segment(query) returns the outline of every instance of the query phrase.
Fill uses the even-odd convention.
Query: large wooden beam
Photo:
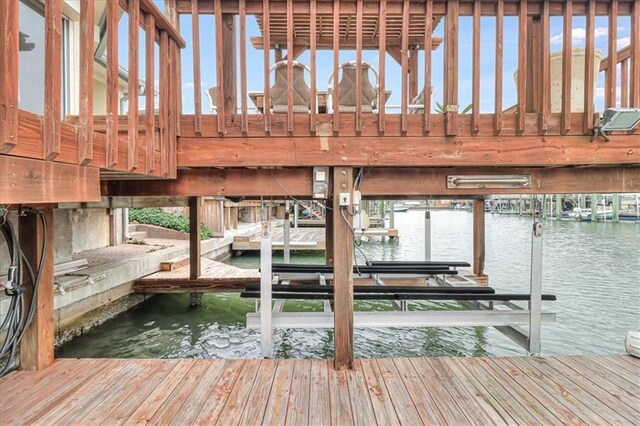
[[[39,284],[34,297],[34,283],[32,282],[28,273],[24,273],[25,295],[26,304],[24,312],[30,311],[30,301],[34,298],[35,310],[31,322],[27,328],[20,344],[20,369],[25,370],[40,370],[52,364],[54,360],[54,320],[53,316],[54,304],[54,234],[53,209],[43,209],[43,215],[46,227],[42,223],[41,218],[33,212],[29,212],[19,217],[19,235],[20,245],[27,260],[35,272],[43,256],[44,257]],[[42,248],[46,240],[46,247],[43,253]]]
[[[133,290],[138,293],[152,294],[175,293],[198,293],[221,292],[237,292],[244,291],[247,284],[255,284],[259,283],[259,278],[203,278],[194,279],[180,278],[171,278],[153,279],[145,278],[134,281]]]
[[[67,164],[0,155],[0,204],[26,204],[68,202],[85,202],[100,201],[100,192],[99,169],[92,167],[84,167]]]
[[[189,244],[190,272],[189,276],[190,280],[194,280],[200,277],[201,273],[201,240],[200,225],[202,218],[201,197],[189,197]]]
[[[485,202],[484,198],[474,199],[473,206],[473,271],[475,275],[479,277],[484,275],[485,253]]]
[[[346,167],[335,167],[333,175],[334,188],[333,215],[334,273],[334,325],[335,369],[353,369],[353,239],[351,217],[353,206],[349,201],[347,206],[341,206],[340,193],[347,193],[352,198],[353,184],[353,169]]]
[[[495,193],[506,194],[601,193],[631,193],[640,192],[640,167],[546,168],[478,167],[430,168],[407,167],[403,168],[369,168],[361,189],[363,196],[369,198],[443,196],[471,196]],[[263,197],[286,197],[290,195],[299,198],[312,198],[312,170],[308,168],[290,168],[277,170],[251,169],[201,169],[179,170],[177,179],[172,181],[111,181],[103,183],[103,195],[116,197],[201,196],[217,196],[258,198]],[[531,176],[531,188],[471,189],[447,189],[447,176],[452,175],[526,175]]]
[[[613,136],[609,142],[598,140],[590,144],[588,136],[525,136],[432,137],[428,136],[407,138],[399,137],[356,138],[350,137],[306,137],[302,138],[272,137],[267,142],[260,138],[220,138],[180,139],[178,143],[178,165],[182,167],[240,167],[363,166],[522,166],[529,167],[622,164],[640,163],[640,149],[638,145],[638,136]]]

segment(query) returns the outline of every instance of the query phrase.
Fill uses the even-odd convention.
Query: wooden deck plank
[[[222,374],[222,369],[225,363],[216,360],[211,362],[208,369],[204,373],[202,378],[185,401],[181,410],[177,412],[172,421],[172,424],[193,424],[203,407],[217,381]]]
[[[569,381],[555,377],[556,373],[547,369],[543,368],[545,371],[538,370],[532,363],[527,360],[514,359],[509,361],[518,368],[525,374],[542,385],[555,396],[558,401],[566,406],[571,407],[576,414],[589,419],[588,423],[603,424],[607,423],[602,412],[598,409],[599,404],[593,405],[591,399],[579,388],[572,385]]]
[[[432,358],[428,360],[433,366],[433,370],[443,386],[448,390],[452,397],[452,399],[465,414],[471,423],[483,425],[490,424],[505,424],[504,420],[490,406],[482,405],[482,398],[479,398],[459,381],[454,373],[449,367],[450,361],[445,358]]]
[[[377,423],[381,425],[399,425],[400,423],[386,385],[381,377],[380,369],[375,361],[367,359],[362,359],[360,363],[367,385],[368,390]]]
[[[310,390],[311,378],[311,363],[303,360],[296,360],[294,368],[295,373],[292,379],[285,424],[288,425],[304,425],[309,424]]]
[[[354,421],[348,387],[346,374],[347,374],[345,370],[336,370],[330,365],[328,369],[329,395],[331,420],[331,425],[341,425],[354,424]]]
[[[168,424],[174,418],[196,386],[204,373],[210,365],[210,360],[205,360],[195,363],[188,373],[184,375],[183,379],[178,383],[171,393],[160,406],[150,419],[148,423],[157,424]]]
[[[43,374],[51,373],[43,377],[36,373],[27,374],[20,372],[28,380],[15,379],[12,385],[2,383],[0,390],[2,413],[10,413],[9,415],[3,414],[0,418],[5,422],[12,422],[26,415],[45,413],[55,405],[59,399],[64,399],[68,393],[73,392],[76,386],[91,378],[92,374],[99,374],[89,362],[85,361],[74,365],[74,370],[67,367],[72,364],[62,361],[58,361],[52,367],[42,370]],[[26,391],[33,395],[41,395],[46,396],[36,402],[25,398],[11,398],[11,395],[24,395]],[[101,369],[108,368],[105,364]]]
[[[420,424],[422,421],[420,414],[411,397],[409,392],[404,384],[401,376],[392,360],[388,359],[378,359],[377,363],[380,373],[380,377],[384,382],[388,390],[391,402],[399,419],[400,423],[404,425],[411,424]]]
[[[417,396],[424,398],[429,395],[432,401],[429,405],[437,406],[437,411],[441,416],[442,422],[448,424],[469,424],[473,423],[466,417],[464,413],[452,398],[448,390],[449,384],[443,386],[438,379],[435,371],[435,367],[428,358],[417,358],[412,360],[413,367],[418,375],[417,379],[422,381],[424,388]],[[409,384],[405,379],[405,384]],[[395,362],[398,364],[400,359]],[[413,381],[416,381],[414,377]]]
[[[294,360],[279,360],[277,366],[273,380],[270,396],[262,424],[268,425],[273,424],[285,424],[292,378],[294,371]]]
[[[555,369],[557,375],[565,377],[569,381],[582,389],[586,394],[590,395],[596,400],[610,409],[615,413],[625,418],[633,424],[640,424],[640,416],[637,411],[620,402],[619,400],[609,393],[603,392],[598,387],[594,386],[588,378],[579,374],[575,374],[561,365],[550,362],[541,358],[536,361],[536,366],[543,366],[550,372]]]
[[[310,406],[309,425],[329,424],[331,419],[330,408],[330,403],[328,379],[329,360],[311,360],[311,377],[310,400],[311,408]]]
[[[297,360],[249,359],[245,360],[73,359],[58,360],[50,367],[39,372],[15,372],[0,380],[0,424],[7,424],[186,424],[364,424],[625,424],[640,424],[640,375],[635,371],[638,361],[624,356],[575,356],[569,357],[416,358],[354,360],[355,370],[336,371],[329,360]]]
[[[525,389],[542,405],[548,408],[548,410],[562,422],[565,424],[573,424],[581,422],[590,422],[589,416],[580,416],[580,405],[576,406],[569,401],[562,404],[557,404],[558,399],[551,393],[547,392],[547,386],[541,385],[519,369],[518,367],[509,363],[501,362],[495,364],[500,368],[521,386]]]
[[[502,408],[516,418],[516,421],[527,424],[539,424],[538,420],[525,409],[512,394],[489,374],[477,363],[473,362],[474,358],[468,360],[460,361],[460,365],[465,368],[470,377],[476,378],[481,385],[492,395],[493,395]]]
[[[591,359],[587,357],[571,357],[569,362],[572,364],[580,365],[586,368],[622,389],[640,399],[640,383],[638,383],[639,379],[634,382],[628,380],[616,374],[614,374],[609,370]]]
[[[172,393],[176,386],[181,382],[184,377],[193,367],[196,363],[195,360],[181,360],[174,368],[171,372],[153,391],[144,401],[131,415],[124,423],[129,425],[140,424],[144,424],[148,423],[155,413]]]
[[[272,386],[278,361],[274,359],[263,359],[261,363],[256,380],[251,391],[251,403],[246,405],[245,409],[242,415],[241,424],[260,424],[264,416]]]
[[[239,424],[240,419],[246,405],[251,397],[250,392],[255,381],[258,380],[258,373],[262,360],[257,360],[253,362],[245,362],[243,367],[228,397],[220,414],[217,424],[222,425],[230,425]]]
[[[535,398],[532,397],[528,390],[521,386],[516,382],[510,379],[508,375],[501,369],[496,367],[494,363],[488,358],[479,358],[474,360],[482,369],[505,389],[510,395],[514,396],[526,411],[540,423],[544,425],[553,424],[561,424],[560,420],[544,406],[536,402]]]
[[[180,362],[179,360],[158,360],[159,367],[145,380],[143,384],[137,387],[133,393],[121,403],[113,408],[108,417],[108,422],[114,424],[121,424],[131,417],[134,412],[138,409],[161,383],[174,373]]]
[[[246,361],[244,360],[224,360],[223,375],[219,378],[215,387],[212,391],[203,408],[196,419],[195,424],[200,425],[209,425],[213,424],[217,421],[234,386]]]
[[[496,413],[496,423],[500,423],[497,419],[497,415],[504,420],[507,424],[515,424],[516,422],[511,413],[500,404],[491,392],[482,385],[474,375],[470,375],[462,365],[459,358],[452,358],[448,364],[449,368],[455,373],[470,393],[474,394],[481,405],[488,404],[485,406],[488,413],[492,412]]]
[[[354,368],[351,374],[347,374],[347,381],[355,425],[371,425],[376,424],[376,418],[369,395],[365,378],[360,360],[354,360]]]

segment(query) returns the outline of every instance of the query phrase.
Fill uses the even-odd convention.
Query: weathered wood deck
[[[39,372],[15,372],[0,380],[0,424],[251,424],[358,424],[365,425],[382,424],[640,424],[640,360],[623,355],[528,358],[434,358],[358,359],[354,371],[335,371],[330,360],[204,360],[58,359],[53,366]]]

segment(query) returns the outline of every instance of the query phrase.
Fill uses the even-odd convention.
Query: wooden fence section
[[[584,135],[593,133],[596,69],[593,60],[576,61],[572,33],[580,19],[586,19],[584,57],[595,58],[595,17],[608,16],[609,61],[622,64],[622,99],[618,106],[640,107],[640,5],[638,0],[448,0],[345,0],[329,2],[278,0],[263,1],[175,0],[177,13],[190,15],[194,24],[192,34],[193,75],[195,80],[194,114],[182,116],[181,137],[368,136]],[[218,86],[211,88],[212,114],[202,114],[199,18],[213,13],[215,20],[216,71]],[[505,90],[505,45],[505,21],[514,18],[517,23],[517,72],[515,84],[515,103]],[[572,53],[561,55],[560,94],[552,94],[549,21],[553,16],[561,19],[562,51]],[[263,51],[263,92],[247,92],[247,39],[253,48]],[[460,46],[472,42],[471,105],[461,105]],[[493,112],[481,111],[481,71],[485,64],[495,63]],[[387,54],[396,61],[401,71],[399,107],[385,105],[390,95]],[[480,38],[482,22],[485,17],[495,17],[495,51],[492,58],[481,52]],[[441,105],[435,108],[431,85],[436,66],[431,52],[443,45]],[[319,50],[332,51],[333,57],[327,91],[322,91],[317,76],[317,54]],[[368,96],[369,82],[363,75],[372,67],[363,61],[363,50],[380,51],[375,96]],[[630,45],[618,54],[616,48],[620,19],[631,19]],[[606,73],[607,106],[616,106],[616,73]],[[460,30],[462,19],[471,17],[472,40],[463,39]],[[259,36],[247,35],[247,20],[250,16],[257,20]],[[584,83],[575,83],[576,66],[584,67]],[[300,87],[300,73],[309,73],[310,87]],[[296,61],[308,49],[311,67]],[[432,35],[438,25],[442,25],[443,38]],[[239,88],[235,76],[227,75],[230,68],[240,75]],[[424,64],[419,88],[419,60]],[[343,85],[347,71],[352,81]],[[236,41],[236,14],[240,24]],[[239,70],[235,63],[238,50],[240,59]],[[345,52],[354,57],[345,63]],[[247,107],[249,97],[255,108]]]
[[[177,65],[178,51],[186,45],[179,33],[150,0],[123,0],[106,2],[105,14],[106,66],[106,115],[96,121],[94,114],[94,48],[95,0],[80,0],[80,33],[78,70],[81,77],[79,88],[79,116],[62,118],[62,73],[61,69],[62,35],[62,1],[45,1],[45,77],[44,116],[18,109],[19,73],[19,38],[18,33],[19,13],[18,0],[8,0],[0,3],[0,75],[0,115],[0,153],[16,156],[96,167],[121,174],[148,175],[159,177],[176,177],[177,126],[179,122],[177,91],[181,83]],[[120,110],[119,83],[123,77],[118,62],[118,22],[122,19],[121,10],[128,15],[128,94],[128,110],[125,116]],[[145,68],[144,97],[146,106],[142,117],[139,110],[140,76],[139,69],[140,53],[139,49],[140,27],[145,30]],[[159,74],[161,83],[159,100],[160,110],[157,118],[155,108],[155,47],[160,42]]]

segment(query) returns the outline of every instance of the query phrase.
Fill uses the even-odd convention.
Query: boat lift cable
[[[3,209],[2,219],[0,223],[0,228],[8,247],[10,262],[7,275],[7,282],[1,283],[10,299],[9,306],[6,315],[0,325],[0,335],[4,335],[4,339],[0,347],[0,377],[4,376],[11,368],[21,341],[27,328],[35,315],[37,293],[41,278],[47,245],[47,225],[43,213],[39,210],[32,208],[24,208],[20,214],[36,214],[42,222],[43,240],[39,262],[35,271],[20,247],[12,224],[6,219],[7,209]],[[27,303],[23,282],[25,270],[29,275],[30,281],[33,285],[33,291],[31,295],[31,299],[28,304],[29,308],[25,316],[25,307]]]

